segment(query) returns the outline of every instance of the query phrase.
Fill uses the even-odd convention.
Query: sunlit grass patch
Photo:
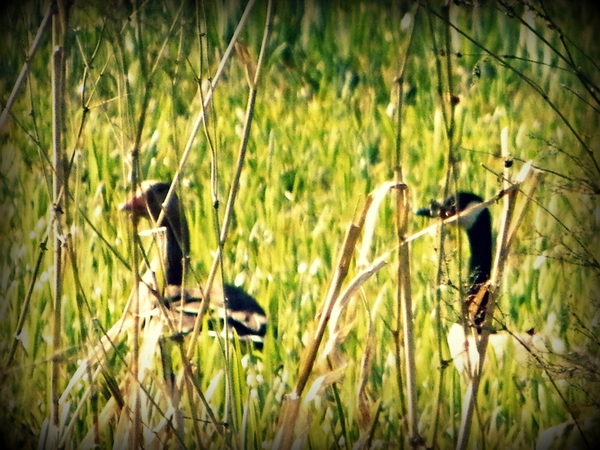
[[[533,447],[541,431],[575,417],[585,419],[588,406],[597,406],[598,296],[598,151],[593,146],[598,120],[595,80],[598,49],[591,37],[593,27],[572,8],[566,13],[547,12],[564,33],[521,5],[505,14],[506,5],[451,5],[451,19],[474,43],[426,10],[398,5],[307,3],[276,8],[261,75],[252,124],[229,233],[223,247],[222,278],[255,296],[270,318],[262,351],[215,339],[202,332],[191,360],[194,378],[218,420],[216,426],[196,393],[180,388],[185,446],[198,444],[194,426],[202,428],[201,444],[269,448],[275,442],[284,400],[293,390],[339,257],[345,232],[371,192],[394,177],[398,102],[396,77],[405,56],[402,114],[402,167],[412,210],[442,197],[450,144],[455,159],[450,190],[470,190],[488,199],[502,188],[499,175],[511,163],[515,175],[528,160],[546,173],[512,245],[497,299],[496,329],[538,336],[547,348],[535,358],[516,341],[508,340],[502,352],[489,349],[471,436],[471,445]],[[73,6],[67,34],[64,156],[71,166],[62,216],[65,251],[60,355],[53,355],[54,230],[52,198],[52,108],[49,33],[30,62],[30,71],[0,137],[0,257],[4,262],[0,279],[0,347],[5,363],[16,336],[16,352],[2,374],[3,419],[15,445],[36,446],[45,419],[50,417],[50,360],[60,357],[58,391],[64,388],[91,346],[121,317],[134,282],[130,220],[117,207],[131,190],[132,150],[143,114],[138,164],[141,179],[173,179],[203,100],[245,5],[234,1],[216,5],[176,4],[140,4],[137,17],[127,6]],[[398,341],[396,252],[385,267],[370,279],[350,302],[338,323],[348,326],[347,336],[336,348],[334,366],[320,359],[307,384],[343,366],[343,373],[326,382],[306,405],[308,447],[348,447],[369,437],[373,447],[407,445],[406,379]],[[456,446],[467,379],[450,360],[444,337],[462,314],[460,296],[469,250],[465,237],[449,230],[440,259],[437,236],[428,234],[410,243],[418,431],[429,446],[435,434],[439,448]],[[213,262],[244,126],[248,95],[247,66],[233,55],[225,67],[181,175],[177,192],[185,203],[191,238],[189,283],[204,283]],[[61,414],[70,418],[88,386],[95,391],[84,403],[66,445],[77,445],[93,427],[96,415],[118,391],[124,392],[133,345],[122,341],[108,360],[103,378],[80,381]],[[4,48],[1,90],[3,108],[43,14],[43,4],[15,6],[7,16]],[[396,247],[396,202],[392,194],[380,206],[371,252],[377,256]],[[239,38],[256,64],[263,34],[267,1],[256,3]],[[158,347],[145,378],[151,396],[163,407],[169,400]],[[183,360],[175,343],[168,342],[176,379],[183,385]],[[102,447],[109,447],[122,431],[114,419],[101,434]],[[490,205],[495,241],[500,233],[502,202]],[[148,402],[146,434],[165,418]],[[447,134],[448,101],[454,101],[455,130],[451,140]],[[510,159],[500,155],[500,133],[507,126]],[[372,353],[364,384],[360,366],[372,340]],[[34,287],[21,330],[16,331],[30,285]],[[422,219],[409,216],[409,234],[426,226]],[[158,61],[149,86],[144,72]],[[348,280],[361,270],[352,259]],[[405,51],[415,12],[413,41]],[[437,324],[444,335],[439,354]],[[442,267],[441,285],[435,285],[438,266]],[[150,93],[146,108],[143,101],[147,85]],[[40,271],[33,270],[41,254]]]

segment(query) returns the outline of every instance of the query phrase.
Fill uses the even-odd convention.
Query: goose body
[[[492,239],[491,214],[487,208],[474,208],[472,212],[458,219],[457,224],[467,233],[470,251],[468,270],[468,279],[469,287],[466,297],[467,308],[470,320],[477,330],[481,333],[481,327],[485,318],[485,314],[488,300],[488,292],[480,290],[490,277],[492,262]],[[459,192],[440,203],[433,201],[428,208],[419,209],[416,214],[432,218],[438,217],[446,219],[484,202],[481,197],[471,192]]]
[[[201,289],[182,287],[184,271],[183,260],[188,255],[190,243],[189,230],[183,207],[175,194],[167,205],[163,205],[171,183],[156,181],[144,181],[132,199],[120,205],[121,210],[130,212],[136,220],[146,218],[156,224],[163,208],[165,212],[162,224],[165,228],[165,247],[164,268],[166,285],[164,303],[168,320],[175,324],[180,324],[183,332],[189,332],[193,328],[204,294]],[[226,317],[228,327],[236,331],[240,339],[262,343],[266,332],[267,318],[263,309],[253,297],[242,289],[226,283],[224,286],[213,287],[210,293],[211,306],[217,306],[222,317]]]

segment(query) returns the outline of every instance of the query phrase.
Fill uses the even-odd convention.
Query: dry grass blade
[[[363,214],[364,221],[363,232],[363,241],[359,251],[358,266],[361,270],[338,297],[333,303],[329,317],[330,342],[328,343],[326,348],[332,349],[335,344],[335,338],[337,323],[341,314],[356,291],[372,276],[385,266],[389,257],[389,252],[377,258],[371,265],[368,260],[368,255],[370,251],[375,230],[380,207],[383,200],[391,189],[404,187],[403,183],[390,181],[381,184],[368,197]],[[323,357],[327,356],[328,352],[325,351]]]
[[[319,394],[324,388],[340,380],[343,376],[348,365],[342,365],[336,369],[331,371],[324,375],[320,376],[314,380],[303,401],[303,407],[307,406],[309,402],[315,400]]]
[[[247,80],[250,88],[253,89],[255,88],[255,82],[256,66],[249,54],[247,46],[236,41],[235,46],[235,50],[240,62],[245,69],[246,73]]]
[[[389,182],[384,184],[369,195],[358,221],[349,225],[342,248],[341,254],[335,269],[334,274],[321,310],[319,323],[313,340],[309,346],[300,372],[295,390],[297,395],[301,396],[315,361],[319,346],[323,337],[325,329],[331,317],[335,306],[338,302],[341,285],[347,274],[352,256],[359,236],[368,218],[370,222],[374,222],[376,218],[376,213],[370,213],[371,208],[374,203],[381,203],[381,199],[390,188],[399,184]],[[374,273],[381,269],[385,263],[387,254],[380,258],[370,267],[357,276],[349,286],[345,294],[346,300],[353,293]],[[372,230],[366,238],[369,243],[371,240]]]
[[[371,371],[377,343],[376,341],[373,320],[384,296],[380,293],[376,300],[372,310],[368,316],[368,323],[367,338],[361,361],[359,379],[356,391],[357,419],[361,433],[361,439],[368,435],[373,426],[373,408],[372,401],[369,397],[367,390],[367,385]],[[378,411],[382,399],[378,399],[376,403]]]
[[[368,414],[372,417],[369,428],[362,432],[357,442],[353,445],[353,449],[359,450],[371,448],[371,444],[373,440],[374,434],[379,420],[379,416],[381,412],[382,408],[382,399],[380,398],[372,405]]]
[[[337,323],[343,311],[357,290],[369,279],[380,270],[387,265],[388,252],[374,261],[372,265],[368,267],[355,276],[344,290],[335,301],[330,315],[329,324],[329,340],[326,345],[321,358],[326,358],[338,343]]]
[[[523,180],[521,190],[522,196],[520,196],[521,200],[515,206],[514,217],[515,217],[508,232],[507,241],[507,247],[510,247],[513,241],[517,231],[522,222],[529,205],[530,204],[535,190],[541,181],[543,172],[534,169],[528,180]]]
[[[388,181],[379,186],[369,195],[370,201],[367,205],[367,211],[365,215],[365,220],[362,244],[359,251],[359,255],[357,264],[359,268],[363,268],[369,265],[368,256],[371,249],[372,241],[376,226],[380,205],[390,190],[394,188],[397,189],[405,185],[394,181]]]
[[[341,283],[346,277],[353,252],[364,221],[365,220],[361,220],[358,225],[351,223],[348,228],[338,263],[320,314],[320,319],[317,330],[313,339],[309,346],[306,354],[302,363],[295,390],[296,396],[300,397],[305,387],[313,367],[315,361],[319,346],[323,337],[326,326],[341,287]]]

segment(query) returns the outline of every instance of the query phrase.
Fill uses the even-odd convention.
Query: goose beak
[[[431,208],[427,207],[429,208],[423,208],[416,210],[414,214],[418,216],[422,216],[430,218],[434,217],[433,216]]]
[[[444,208],[442,204],[435,200],[432,200],[428,207],[422,208],[415,211],[416,215],[425,217],[430,218],[437,218],[444,214]]]
[[[136,196],[129,201],[121,203],[118,207],[120,211],[125,211],[132,212],[136,214],[146,214],[147,209],[146,208],[146,203],[143,196]]]

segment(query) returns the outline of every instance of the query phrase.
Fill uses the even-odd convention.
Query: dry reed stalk
[[[132,294],[133,329],[132,368],[134,376],[133,381],[129,380],[133,385],[130,406],[133,410],[133,429],[131,433],[127,433],[130,422],[124,420],[128,411],[126,406],[121,412],[115,435],[115,444],[122,440],[122,446],[126,445],[136,449],[141,447],[141,439],[142,427],[140,415],[141,411],[140,385],[141,379],[139,370],[140,356],[140,301],[139,288],[140,282],[138,245],[136,244],[137,228],[137,223],[132,214],[130,222],[130,236],[132,264],[134,272],[134,280]],[[136,136],[131,152],[131,161],[132,167],[131,174],[132,196],[134,196],[140,182],[138,178],[139,152],[149,98],[149,92],[145,58],[140,52],[140,67],[142,75],[146,82],[144,97],[141,108],[139,122],[137,127]],[[133,15],[138,40],[138,51],[143,44],[141,37],[140,10]]]
[[[365,215],[373,198],[369,197],[362,215],[359,219],[358,224],[350,223],[347,229],[339,259],[323,305],[317,316],[320,318],[316,332],[304,355],[300,370],[294,391],[285,397],[279,417],[278,432],[273,446],[274,450],[291,448],[294,443],[300,413],[301,397],[315,362],[317,353],[336,299],[341,289],[341,285],[347,274],[352,255],[365,220]]]
[[[53,240],[54,254],[53,310],[52,323],[53,328],[52,347],[51,371],[50,382],[50,416],[46,423],[46,432],[41,434],[39,443],[41,447],[48,448],[56,447],[60,433],[61,423],[61,414],[59,402],[60,367],[61,361],[55,356],[60,354],[62,345],[62,302],[64,263],[63,241],[65,241],[64,232],[64,217],[65,205],[63,193],[66,188],[63,141],[64,115],[64,50],[64,37],[66,29],[67,12],[63,3],[58,1],[57,9],[52,8],[52,39],[53,47],[51,66],[52,104],[53,188],[53,214],[54,236]]]
[[[397,251],[398,256],[397,279],[397,300],[396,327],[394,335],[397,377],[402,416],[405,416],[406,409],[403,388],[403,378],[401,374],[401,361],[402,347],[404,351],[409,403],[408,407],[409,429],[410,440],[416,440],[416,427],[417,423],[415,373],[414,348],[414,342],[412,328],[412,312],[410,290],[410,263],[408,251],[408,247],[400,245],[407,231],[408,204],[407,189],[398,189],[396,199],[396,227],[398,244]],[[403,88],[406,63],[409,57],[419,5],[415,3],[411,11],[413,16],[409,36],[397,76],[395,80],[397,87],[396,140],[395,144],[394,167],[395,181],[399,184],[404,182],[402,170],[402,158]],[[403,342],[400,338],[400,328],[403,328]]]
[[[356,390],[357,420],[360,432],[359,438],[353,446],[353,448],[360,449],[366,449],[370,448],[378,422],[378,418],[382,408],[382,398],[377,398],[374,403],[367,389],[369,380],[372,373],[372,367],[377,347],[374,324],[374,319],[384,296],[380,291],[370,313],[367,309],[368,319],[368,323],[367,338],[361,361],[359,377]]]
[[[406,371],[405,376],[407,392],[408,433],[410,445],[415,448],[422,445],[424,441],[418,434],[418,422],[419,418],[417,406],[417,392],[414,333],[413,329],[410,269],[410,259],[409,248],[406,244],[398,247],[398,265],[397,274],[398,284],[397,299],[399,303],[399,313],[402,319],[404,358]],[[408,227],[409,204],[408,199],[408,188],[398,189],[397,196],[397,229],[399,242],[406,235]]]

